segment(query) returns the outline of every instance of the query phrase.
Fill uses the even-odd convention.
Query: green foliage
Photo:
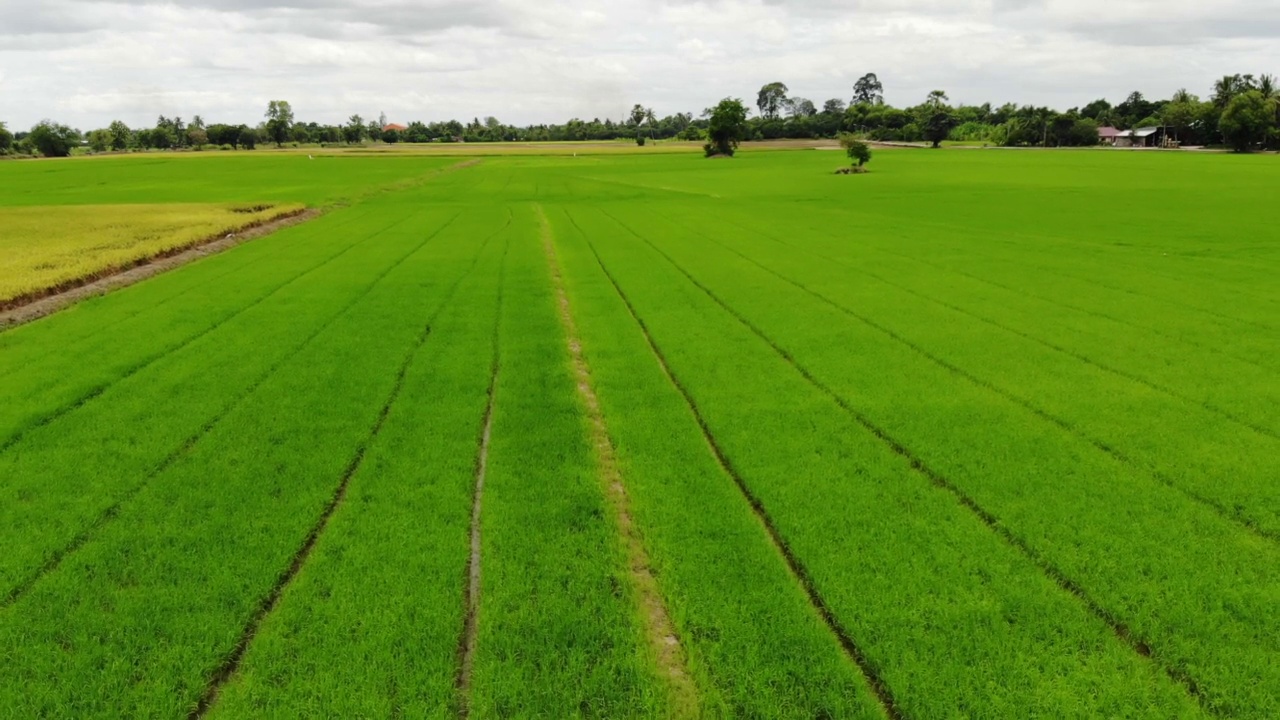
[[[350,117],[347,124],[342,129],[343,139],[349,144],[355,144],[361,142],[366,136],[367,130],[361,116],[357,114]]]
[[[14,140],[13,134],[8,130],[4,122],[0,122],[0,154],[6,154],[12,149]]]
[[[848,157],[853,161],[856,166],[861,167],[871,160],[872,154],[871,148],[856,136],[851,134],[842,134],[839,139],[841,145],[845,150]]]
[[[111,123],[108,128],[110,135],[110,149],[117,151],[122,151],[127,149],[133,137],[133,133],[127,125],[121,121],[117,120]]]
[[[290,139],[291,130],[294,123],[294,114],[289,102],[281,100],[271,100],[265,113],[266,121],[266,134],[268,139],[276,143],[277,148]]]
[[[42,155],[46,157],[65,157],[70,155],[73,148],[79,144],[80,140],[79,133],[67,126],[46,119],[39,122],[30,132],[27,138],[34,148]]]
[[[883,85],[875,73],[867,73],[856,81],[853,87],[854,94],[851,104],[856,105],[877,105],[883,103]]]
[[[773,82],[762,86],[758,93],[756,105],[762,117],[769,119],[776,119],[779,115],[781,110],[786,106],[788,89],[783,82]]]
[[[708,111],[707,143],[703,146],[706,157],[721,156],[733,156],[747,132],[747,109],[740,99],[726,98]]]
[[[1258,90],[1250,90],[1235,96],[1228,102],[1219,122],[1219,129],[1228,145],[1238,152],[1244,152],[1259,144],[1266,142],[1270,131],[1276,126],[1276,112],[1274,104],[1265,99]]]
[[[238,143],[241,148],[248,150],[254,150],[259,139],[258,133],[255,129],[245,126],[241,126],[238,135]]]

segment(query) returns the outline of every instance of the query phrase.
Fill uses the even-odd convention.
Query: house
[[[407,126],[394,123],[386,124],[382,129],[383,132],[394,131],[399,132],[403,132],[407,130]]]
[[[1112,144],[1116,147],[1135,148],[1149,147],[1147,148],[1177,147],[1163,126],[1153,126],[1133,129],[1117,133]]]
[[[1098,128],[1098,133],[1100,144],[1110,145],[1115,146],[1117,137],[1121,134],[1121,131],[1113,127],[1108,126]]]

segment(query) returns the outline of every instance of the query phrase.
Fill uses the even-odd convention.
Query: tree
[[[119,120],[115,120],[108,126],[107,130],[111,137],[110,142],[111,149],[118,151],[124,150],[128,147],[132,132],[126,124]]]
[[[1234,74],[1225,76],[1214,83],[1214,92],[1212,98],[1213,104],[1221,110],[1225,110],[1229,103],[1237,96],[1253,89],[1253,75]]]
[[[852,104],[883,104],[883,86],[875,73],[867,73],[854,83],[853,89],[854,93]]]
[[[256,130],[243,125],[239,126],[238,141],[240,146],[247,150],[255,150],[259,138]]]
[[[826,101],[824,104],[822,112],[831,115],[842,115],[846,109],[846,103],[842,100],[837,98],[833,98]]]
[[[289,102],[281,100],[273,100],[269,102],[265,116],[267,120],[266,127],[268,137],[279,147],[289,139],[290,131],[294,122],[294,114]]]
[[[708,117],[707,141],[703,148],[707,157],[719,155],[732,157],[747,132],[747,108],[740,99],[726,98],[705,113]]]
[[[1160,114],[1161,123],[1173,129],[1175,139],[1180,141],[1184,132],[1196,121],[1199,110],[1199,100],[1183,88],[1175,93],[1173,99],[1165,105]]]
[[[792,117],[811,117],[817,114],[817,110],[813,102],[808,99],[799,97],[790,100],[788,104],[788,109]]]
[[[363,118],[357,114],[350,117],[347,124],[343,128],[343,136],[345,141],[349,144],[355,144],[360,142],[364,137],[366,130]]]
[[[92,130],[87,134],[86,139],[90,148],[94,152],[105,152],[110,148],[111,140],[111,136],[109,130],[104,129]]]
[[[1247,152],[1253,145],[1265,142],[1270,131],[1275,126],[1275,112],[1273,108],[1258,90],[1249,90],[1232,98],[1223,112],[1219,122],[1219,129],[1225,141],[1237,152]]]
[[[788,89],[783,82],[773,82],[762,86],[757,97],[757,106],[762,116],[767,119],[777,119],[782,108],[786,106]]]
[[[69,156],[73,147],[79,143],[79,133],[68,127],[46,119],[39,122],[31,131],[27,138],[33,147],[46,157],[64,157]]]
[[[8,153],[12,148],[14,140],[13,134],[8,130],[4,122],[0,122],[0,154]]]
[[[849,158],[854,161],[857,167],[863,167],[866,163],[870,161],[872,155],[870,147],[855,136],[851,134],[842,134],[840,137],[840,144],[845,150]]]
[[[194,121],[187,132],[188,144],[192,147],[198,149],[209,143],[209,136],[205,129],[195,127]]]

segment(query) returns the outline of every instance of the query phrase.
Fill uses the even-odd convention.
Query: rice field
[[[476,718],[1277,718],[1280,707],[1280,245],[1270,207],[1280,176],[1275,157],[1116,152],[882,151],[864,176],[833,176],[839,153],[755,150],[711,163],[694,154],[569,150],[500,156],[239,154],[0,164],[0,216],[24,208],[213,203],[296,203],[325,209],[322,216],[0,334],[0,717],[39,718],[471,717]]]

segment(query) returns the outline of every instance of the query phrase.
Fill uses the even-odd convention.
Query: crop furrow
[[[1093,616],[1108,626],[1118,638],[1139,655],[1154,660],[1170,678],[1180,684],[1200,703],[1206,702],[1199,690],[1199,684],[1189,674],[1162,661],[1153,653],[1148,643],[1138,636],[1124,623],[1090,596],[1081,586],[1000,522],[997,516],[982,506],[971,496],[928,464],[884,429],[854,407],[827,385],[817,378],[757,325],[734,308],[657,246],[610,214],[614,222],[653,249],[692,284],[766,344],[812,385],[835,403],[856,422],[903,459],[936,487],[949,493],[959,503],[1008,544],[1013,547],[1060,588],[1079,600]]]
[[[287,362],[301,353],[318,337],[372,292],[392,272],[429,243],[448,227],[448,222],[431,234],[397,261],[377,275],[363,292],[354,297],[286,354],[282,356],[257,377],[220,412],[187,438],[148,473],[141,482],[130,488],[64,546],[54,551],[46,562],[27,578],[16,585],[0,602],[0,610],[11,606],[44,577],[57,569],[64,559],[88,542],[98,530],[114,519],[122,506],[139,493],[151,481],[184,456],[225,417],[236,409]]]
[[[226,657],[210,679],[203,694],[189,715],[189,720],[204,717],[216,702],[219,691],[235,674],[259,627],[279,602],[281,596],[302,568],[327,526],[330,519],[341,505],[352,478],[361,466],[366,452],[381,430],[403,387],[405,378],[415,358],[428,339],[435,320],[453,298],[462,282],[474,269],[484,248],[497,232],[486,239],[465,272],[454,280],[444,298],[431,315],[401,363],[390,391],[366,437],[361,441],[346,468],[331,498],[286,569],[260,603],[243,630],[231,653]],[[435,233],[441,232],[462,213],[458,213]],[[509,215],[507,225],[512,221]]]
[[[630,299],[605,264],[587,234],[582,233],[600,269],[608,279],[642,333],[654,358],[669,381],[681,395],[700,428],[704,441],[724,472],[730,477],[766,531],[771,542],[785,561],[792,575],[805,592],[813,608],[839,643],[848,659],[859,669],[888,717],[892,720],[901,720],[905,717],[899,709],[890,689],[877,669],[820,595],[807,569],[782,536],[764,505],[748,486],[719,445],[709,427],[702,412],[687,389],[671,370],[664,355],[653,339],[648,328],[636,311]]]
[[[1199,407],[1209,412],[1267,437],[1280,440],[1280,433],[1252,422],[1216,405],[1184,395],[1176,390],[1133,373],[1095,360],[1084,354],[946,301],[921,292],[877,273],[835,259],[777,238],[772,235],[753,229],[754,233],[781,245],[799,250],[827,262],[839,265],[888,285],[908,294],[1027,340],[1111,374],[1139,384],[1151,390]],[[760,267],[766,267],[735,249],[700,232],[703,238],[747,259]],[[784,277],[770,269],[773,274]]]
[[[779,272],[730,246],[701,234],[705,238],[764,271],[808,294],[840,312],[869,326],[951,373],[1000,396],[1080,439],[1117,460],[1148,476],[1256,536],[1271,542],[1280,543],[1280,533],[1265,527],[1239,510],[1184,486],[1158,470],[1144,467],[1128,454],[1110,444],[1096,438],[1069,422],[1035,405],[1029,401],[940,357],[881,323],[838,302]]]
[[[231,322],[251,309],[259,305],[294,283],[337,260],[341,257],[384,233],[407,222],[408,217],[390,225],[347,247],[318,264],[274,287],[270,291],[218,321],[175,345],[145,357],[125,370],[122,374],[96,386],[72,401],[36,419],[29,421],[0,445],[0,454],[6,452],[32,431],[50,424],[101,396],[112,386],[141,372],[163,358],[187,347]],[[456,213],[446,226],[458,218]]]

